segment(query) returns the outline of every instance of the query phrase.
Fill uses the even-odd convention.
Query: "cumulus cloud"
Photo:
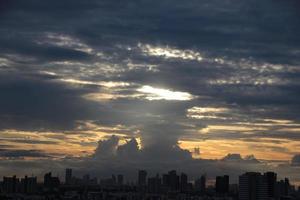
[[[131,127],[118,130],[97,130],[104,134],[119,134],[128,138],[140,137],[141,141],[141,149],[134,138],[124,144],[116,137],[100,142],[94,154],[94,159],[104,158],[112,162],[129,156],[134,161],[161,160],[188,160],[198,167],[203,166],[209,171],[212,166],[211,161],[193,160],[189,152],[178,147],[178,140],[183,139],[190,141],[206,140],[229,143],[243,142],[254,151],[257,147],[252,143],[259,143],[260,150],[280,151],[280,159],[289,157],[291,151],[299,150],[299,120],[299,69],[299,40],[300,30],[298,22],[299,14],[299,0],[283,1],[246,1],[192,0],[187,3],[179,0],[127,1],[95,0],[87,1],[65,0],[60,2],[31,0],[25,2],[18,0],[1,3],[0,52],[0,130],[16,130],[15,138],[21,137],[21,130],[35,131],[39,133],[46,130],[60,132],[60,141],[64,143],[64,135],[79,129],[82,123],[93,121],[95,126],[112,127]],[[227,155],[221,163],[231,165],[228,161],[236,160],[242,163],[256,162],[254,157],[243,158],[238,155]],[[18,143],[23,144],[39,143],[29,139],[24,140],[19,138]],[[219,146],[210,146],[212,152],[220,151]],[[92,136],[88,142],[92,144],[97,142]],[[89,126],[85,126],[86,131],[96,131]],[[71,141],[77,145],[86,143],[79,141]],[[229,152],[235,152],[233,144]],[[132,160],[128,158],[124,165]]]
[[[101,160],[103,158],[114,160],[119,159],[123,160],[130,159],[130,162],[142,163],[144,162],[148,163],[150,161],[161,162],[165,162],[187,160],[192,159],[191,154],[189,151],[181,149],[177,144],[153,143],[144,147],[145,148],[139,148],[138,141],[134,138],[129,140],[124,144],[119,144],[120,137],[114,135],[106,140],[100,140],[96,149],[93,155],[93,158]]]

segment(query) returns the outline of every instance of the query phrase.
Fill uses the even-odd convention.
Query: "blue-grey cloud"
[[[127,138],[140,137],[145,148],[144,153],[151,157],[160,153],[164,156],[173,154],[189,159],[189,154],[178,147],[178,140],[183,138],[189,140],[235,140],[259,142],[261,138],[268,139],[272,145],[269,150],[292,153],[286,149],[273,145],[285,141],[299,141],[300,105],[299,79],[300,49],[299,0],[281,1],[241,1],[231,0],[225,1],[211,0],[183,2],[179,0],[151,1],[144,0],[124,1],[107,0],[82,2],[78,0],[48,1],[29,0],[25,2],[18,0],[0,2],[0,93],[0,129],[46,131],[62,131],[64,135],[77,130],[86,121],[92,122],[97,126],[115,127],[120,125],[128,128],[118,132],[125,134]],[[166,100],[166,96],[150,102],[149,98],[152,94],[140,92],[144,86],[155,88],[163,88],[175,97],[178,93],[188,95],[188,100],[178,101]],[[207,114],[199,113],[194,118],[188,117],[188,109],[195,108],[227,108],[227,112]],[[136,154],[136,144],[133,140],[126,145],[117,149],[115,140],[112,146],[119,155]],[[221,130],[213,131],[209,134],[203,134],[203,129],[216,125],[238,126],[247,126],[247,130]]]

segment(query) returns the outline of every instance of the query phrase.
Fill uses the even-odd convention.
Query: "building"
[[[185,173],[181,173],[180,180],[180,187],[181,191],[187,191],[188,189],[188,177]]]
[[[29,177],[25,176],[25,177],[21,179],[20,186],[20,192],[28,194],[33,194],[37,192],[37,177]]]
[[[290,186],[289,179],[287,178],[283,179],[285,180],[281,180],[277,182],[276,186],[276,190],[275,194],[276,198],[281,198],[289,196],[290,192]]]
[[[265,174],[264,172],[264,176],[266,177],[267,184],[267,188],[268,198],[274,199],[275,197],[275,192],[277,180],[277,174],[273,172],[266,172]]]
[[[14,177],[3,177],[3,184],[2,182],[3,192],[6,193],[14,193],[18,192],[19,180],[19,179],[15,177],[17,176],[12,176]]]
[[[160,192],[161,186],[161,179],[158,174],[154,177],[150,178],[148,178],[148,192],[150,193],[154,193],[156,194]]]
[[[238,177],[240,178],[239,179],[239,200],[264,200],[268,199],[268,185],[267,176],[256,172],[248,172]]]
[[[169,185],[168,185],[170,190],[173,191],[178,191],[180,186],[180,179],[175,170],[170,171],[168,173],[169,181]]]
[[[227,175],[223,175],[225,176],[217,176],[216,179],[215,185],[216,193],[219,194],[227,194],[229,191],[229,176]]]
[[[118,174],[120,175],[117,175],[117,184],[119,185],[123,185],[124,180],[124,176],[122,174]]]
[[[195,189],[196,191],[202,193],[200,194],[204,194],[206,191],[206,176],[204,175],[203,174],[200,178],[195,181]]]
[[[145,186],[146,184],[147,176],[147,172],[144,170],[139,170],[138,173],[138,185],[141,186]]]
[[[69,185],[72,184],[72,169],[68,168],[67,168],[65,172],[65,184]]]
[[[47,172],[44,176],[44,187],[47,189],[51,189],[51,190],[59,187],[60,183],[60,181],[58,177],[52,177],[52,173],[50,171],[48,174]]]

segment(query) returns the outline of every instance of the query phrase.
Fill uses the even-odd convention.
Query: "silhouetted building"
[[[68,168],[67,168],[65,172],[65,184],[69,185],[72,184],[72,169]]]
[[[195,189],[196,191],[202,193],[200,194],[204,194],[206,190],[206,176],[204,175],[203,174],[200,178],[195,181]]]
[[[169,171],[168,174],[169,178],[168,176],[169,180],[169,185],[168,185],[170,190],[173,191],[177,191],[179,190],[180,182],[179,176],[177,175],[175,170],[171,170],[173,171]]]
[[[50,171],[48,174],[47,172],[44,176],[44,187],[48,189],[51,189],[58,188],[60,184],[60,181],[58,177],[52,177],[52,175]]]
[[[141,186],[145,186],[146,184],[147,176],[147,172],[144,170],[139,170],[138,175],[138,185]]]
[[[267,176],[254,172],[248,172],[238,177],[240,178],[239,179],[239,199],[242,200],[264,200],[268,199],[268,187]]]
[[[19,179],[15,177],[17,176],[12,176],[14,177],[3,177],[3,184],[2,182],[3,192],[6,193],[14,193],[18,192],[18,189]]]
[[[223,175],[225,176],[218,176],[216,177],[216,181],[215,185],[216,193],[221,194],[225,194],[229,192],[229,176],[227,175]]]
[[[115,175],[113,173],[112,177],[112,181],[113,185],[116,185],[117,181],[117,179]]]
[[[154,177],[150,178],[148,178],[148,192],[151,193],[158,193],[160,192],[161,184],[161,179],[158,174]]]
[[[117,181],[118,185],[123,185],[124,177],[122,174],[119,174],[117,177]]]
[[[266,177],[267,184],[267,188],[268,198],[275,198],[275,190],[277,182],[277,174],[273,172],[266,172],[265,174],[264,172],[265,179]]]
[[[167,188],[168,186],[169,188],[170,182],[169,175],[167,174],[163,174],[162,177],[162,185]]]
[[[276,186],[276,190],[275,194],[276,192],[275,196],[278,198],[285,197],[289,195],[290,187],[289,179],[285,178],[284,180],[279,180],[281,181],[277,182]]]
[[[181,173],[180,180],[180,187],[181,191],[187,191],[188,187],[188,177],[185,173]]]
[[[37,192],[37,177],[29,177],[25,176],[25,177],[21,179],[20,186],[20,191],[23,193],[29,194],[33,194]]]
[[[89,174],[85,174],[83,177],[82,182],[83,180],[83,184],[88,185],[90,185],[90,175]]]

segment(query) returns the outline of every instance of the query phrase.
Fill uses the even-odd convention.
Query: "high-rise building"
[[[139,170],[138,175],[138,185],[141,186],[145,186],[146,184],[147,176],[147,172],[144,170]]]
[[[266,176],[267,186],[268,198],[273,198],[274,200],[275,196],[275,189],[277,181],[277,174],[273,172],[267,172],[265,173],[264,174],[265,178]]]
[[[123,185],[124,177],[122,174],[119,174],[117,177],[117,184],[119,185]]]
[[[52,173],[50,171],[48,174],[47,172],[44,176],[44,187],[48,189],[51,189],[58,188],[59,184],[60,186],[60,181],[58,177],[52,177]]]
[[[65,172],[65,184],[69,185],[72,184],[72,169],[68,168],[67,168]]]
[[[37,177],[29,177],[25,176],[25,177],[21,179],[20,188],[21,192],[24,193],[29,194],[33,194],[37,192]]]
[[[287,178],[283,179],[285,180],[281,180],[277,182],[276,186],[276,190],[275,194],[276,198],[282,198],[289,195],[290,191],[290,186],[289,179]]]
[[[225,194],[229,192],[229,176],[227,175],[223,175],[225,176],[217,176],[216,179],[215,185],[216,193],[221,194]]]
[[[256,172],[248,172],[238,177],[240,178],[239,179],[239,200],[264,200],[268,199],[268,187],[267,176],[261,174]]]
[[[177,191],[179,190],[180,182],[179,176],[177,174],[175,170],[170,171],[168,172],[169,180],[169,189],[173,191]]]
[[[90,175],[88,174],[86,174],[84,175],[82,180],[85,185],[90,185]]]
[[[153,193],[159,193],[161,188],[161,179],[158,174],[154,177],[148,178],[148,192]]]
[[[169,176],[168,174],[163,174],[162,177],[162,184],[165,188],[169,187],[170,183]]]
[[[206,190],[206,179],[205,175],[202,175],[201,177],[195,180],[195,189],[196,191],[202,193],[200,194],[204,194]]]
[[[206,191],[206,177],[207,176],[203,175],[200,177],[200,191],[203,195]]]
[[[188,187],[188,177],[185,173],[181,173],[180,180],[180,187],[181,191],[187,191]]]
[[[3,182],[2,184],[3,188],[3,192],[6,193],[14,193],[18,192],[19,179],[14,176],[12,177],[3,177]]]

